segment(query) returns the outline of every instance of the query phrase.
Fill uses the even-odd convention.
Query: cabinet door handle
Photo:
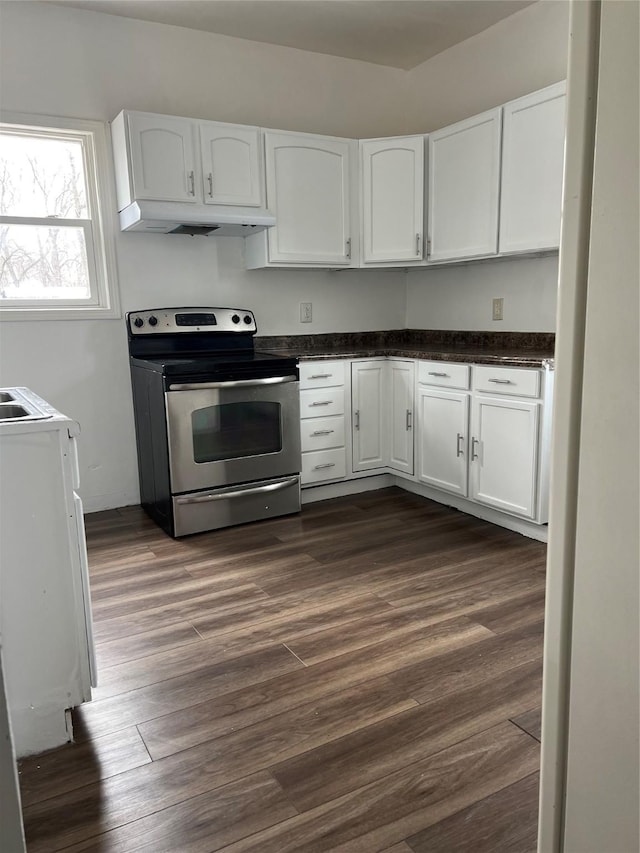
[[[329,378],[333,375],[329,373],[324,373],[326,374],[317,374],[311,375],[308,377],[310,380],[319,379]]]
[[[476,450],[476,445],[480,444],[479,440],[474,437],[472,437],[471,444],[472,444],[471,451],[471,460],[473,461],[479,458],[477,453]]]
[[[412,429],[412,414],[411,410],[407,409],[406,412],[406,430],[408,431]]]
[[[431,254],[431,249],[432,241],[430,237],[429,237],[426,242],[427,248],[427,256],[430,256]]]
[[[489,377],[488,382],[499,384],[513,384],[511,380],[508,379],[490,378]]]
[[[310,436],[322,436],[331,434],[335,431],[331,429],[326,429],[322,430],[317,430],[312,432]]]
[[[209,192],[208,193],[210,198],[213,198],[213,177],[212,172],[210,172],[207,179],[208,181],[209,188]]]
[[[324,463],[317,465],[313,466],[313,470],[318,470],[330,468],[335,466],[336,463]]]
[[[461,442],[463,441],[463,435],[459,433],[457,433],[457,439],[456,456],[458,457],[463,456],[463,450],[461,446]]]
[[[355,410],[354,415],[354,428],[357,430],[361,429],[360,428],[360,414],[359,410]]]
[[[193,170],[188,173],[189,189],[189,194],[195,197],[195,174]]]
[[[431,376],[447,378],[448,376],[449,375],[444,372],[439,372],[431,371],[427,374]]]
[[[416,255],[421,258],[421,235],[420,233],[416,233]]]
[[[346,259],[351,259],[351,242],[352,244],[351,238],[346,239],[345,248]]]
[[[331,400],[328,400],[324,401],[316,401],[309,404],[310,407],[314,407],[331,405],[333,401]]]

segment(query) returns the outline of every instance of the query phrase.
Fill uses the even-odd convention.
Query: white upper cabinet
[[[362,200],[362,260],[364,264],[384,263],[421,260],[423,255],[424,209],[424,136],[408,136],[395,138],[364,140],[360,142],[360,153]]]
[[[286,264],[324,266],[351,266],[352,242],[351,215],[351,164],[355,143],[350,140],[315,135],[265,131],[265,146],[267,191],[268,206],[276,216],[277,224],[268,231],[268,261],[273,264]]]
[[[202,173],[204,201],[211,204],[252,206],[260,206],[262,202],[260,158],[260,136],[257,128],[230,125],[213,122],[201,122],[199,126],[202,160]]]
[[[430,134],[429,139],[429,228],[430,242],[429,261],[439,261],[490,255],[497,253],[498,214],[500,171],[501,108],[497,108]]]
[[[111,126],[115,168],[118,209],[122,210],[136,200],[203,203],[218,205],[262,206],[264,194],[261,161],[261,136],[258,128],[140,112],[122,111],[114,120]]]
[[[565,129],[566,85],[564,81],[504,105],[504,112],[499,252],[514,252],[559,247],[561,214]]]
[[[131,163],[132,198],[127,203],[135,199],[192,202],[196,201],[196,144],[194,124],[191,120],[176,117],[143,113],[128,113],[127,118]]]

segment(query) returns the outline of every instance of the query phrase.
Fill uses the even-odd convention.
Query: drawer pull
[[[437,377],[441,377],[446,378],[450,375],[444,372],[440,372],[430,371],[428,375]]]
[[[320,464],[313,466],[313,470],[317,470],[326,469],[333,467],[335,467],[336,463],[322,463],[324,464]]]
[[[512,384],[514,383],[510,380],[508,379],[490,378],[489,377],[488,382],[489,382],[497,384]]]
[[[332,400],[328,400],[326,401],[319,401],[313,402],[308,405],[311,407],[315,407],[331,405],[333,402]]]
[[[478,454],[476,451],[476,447],[480,442],[476,438],[472,437],[472,441],[471,460],[473,461],[477,459],[478,459]]]
[[[325,429],[321,430],[312,431],[311,436],[322,436],[331,434],[335,431],[332,429]]]
[[[308,378],[311,380],[329,378],[333,375],[330,373],[323,373],[325,374],[320,374],[310,375]]]
[[[463,450],[461,446],[461,442],[463,441],[463,435],[459,433],[457,433],[457,443],[456,456],[459,457],[463,455]]]

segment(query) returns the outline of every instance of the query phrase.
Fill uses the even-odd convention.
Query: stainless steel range
[[[138,311],[126,314],[133,392],[142,507],[162,528],[175,537],[300,511],[301,456],[299,422],[299,377],[296,359],[258,351],[254,349],[255,319],[250,310],[224,308],[175,308]]]

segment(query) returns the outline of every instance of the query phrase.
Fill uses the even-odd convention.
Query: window
[[[99,122],[49,118],[3,115],[0,124],[0,314],[4,319],[75,318],[118,316],[111,222],[115,207],[107,167],[108,150],[105,126]]]

